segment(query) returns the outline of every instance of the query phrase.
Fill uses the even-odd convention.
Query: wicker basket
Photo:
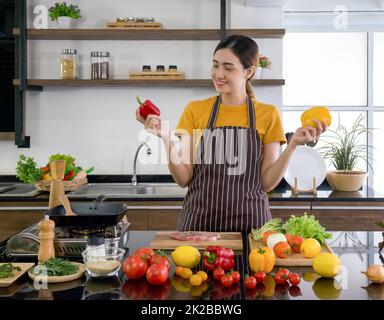
[[[73,181],[63,181],[64,189],[64,191],[73,191],[78,189],[82,186],[88,182],[86,177],[82,179],[80,179]],[[37,182],[33,185],[39,190],[44,191],[50,191],[51,181],[47,180],[41,180]]]

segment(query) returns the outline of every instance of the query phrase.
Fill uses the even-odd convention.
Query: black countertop
[[[170,279],[165,285],[157,286],[149,286],[145,280],[127,280],[121,271],[119,277],[103,279],[95,279],[85,276],[81,279],[65,283],[48,285],[47,289],[36,290],[32,281],[26,274],[9,288],[0,288],[0,300],[112,300],[179,300],[192,299],[203,300],[207,299],[216,300],[226,299],[243,300],[371,300],[384,300],[384,284],[380,285],[370,284],[361,271],[366,270],[368,265],[375,263],[384,263],[383,257],[379,255],[377,246],[382,239],[382,234],[378,232],[332,232],[333,238],[328,241],[334,251],[341,259],[343,266],[341,273],[334,279],[320,278],[311,267],[290,267],[290,272],[297,272],[303,277],[298,287],[280,286],[275,286],[272,278],[268,277],[265,283],[259,285],[253,290],[247,290],[243,287],[243,283],[224,289],[212,280],[208,280],[207,286],[194,288],[192,292],[184,289],[182,279],[173,279],[173,267],[170,274]],[[155,231],[130,231],[130,236],[126,245],[130,254],[138,248],[147,246],[154,235]],[[236,256],[239,266],[239,271],[243,274],[248,272],[247,252]]]
[[[380,202],[384,201],[384,192],[371,189],[365,185],[361,190],[354,192],[338,192],[332,190],[326,181],[318,187],[317,194],[301,194],[297,195],[293,194],[288,184],[283,180],[275,189],[273,192],[268,193],[270,202],[277,202],[281,201],[288,202],[313,201],[328,202],[346,202],[350,201],[365,202]],[[113,197],[113,201],[180,201],[184,198],[183,194],[179,193],[172,196],[162,197],[152,197],[149,193],[147,197],[130,195],[129,197]],[[87,178],[89,183],[129,183],[131,180],[131,175],[91,175]],[[47,202],[49,198],[49,192],[43,192],[35,196],[31,196],[25,197],[21,196],[17,197],[6,197],[6,191],[0,197],[0,202]],[[139,184],[152,183],[165,183],[174,182],[171,176],[167,175],[139,175],[138,180]],[[0,176],[0,183],[15,183],[19,182],[15,176]],[[78,196],[74,201],[87,200]],[[34,188],[31,186],[31,190]]]

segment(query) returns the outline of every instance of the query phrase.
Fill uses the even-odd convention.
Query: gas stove
[[[89,238],[96,236],[105,238],[105,244],[114,246],[124,248],[129,238],[129,233],[128,229],[129,223],[124,219],[116,225],[102,228],[58,227],[55,228],[55,240],[54,238],[55,254],[57,257],[80,258],[82,253],[85,249]],[[14,257],[18,258],[31,257],[37,257],[40,242],[39,241],[39,227],[37,223],[10,238],[7,243],[5,251],[7,257]]]

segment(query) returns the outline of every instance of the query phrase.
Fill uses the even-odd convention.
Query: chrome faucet
[[[150,148],[147,143],[143,142],[145,143],[140,144],[136,151],[134,159],[133,169],[133,173],[132,177],[131,182],[132,185],[137,186],[137,185],[136,166],[138,154],[140,150],[143,146],[146,146],[147,150],[147,155],[150,155],[152,152]]]

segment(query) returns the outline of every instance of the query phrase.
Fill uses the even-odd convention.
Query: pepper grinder
[[[38,261],[42,263],[53,257],[55,257],[54,242],[53,242],[55,235],[55,224],[53,220],[50,220],[48,215],[46,215],[43,220],[39,223],[39,237],[40,243],[38,253]]]
[[[57,160],[49,163],[51,175],[51,184],[49,202],[49,209],[51,209],[62,204],[59,197],[65,195],[63,182],[65,169],[65,160]]]

